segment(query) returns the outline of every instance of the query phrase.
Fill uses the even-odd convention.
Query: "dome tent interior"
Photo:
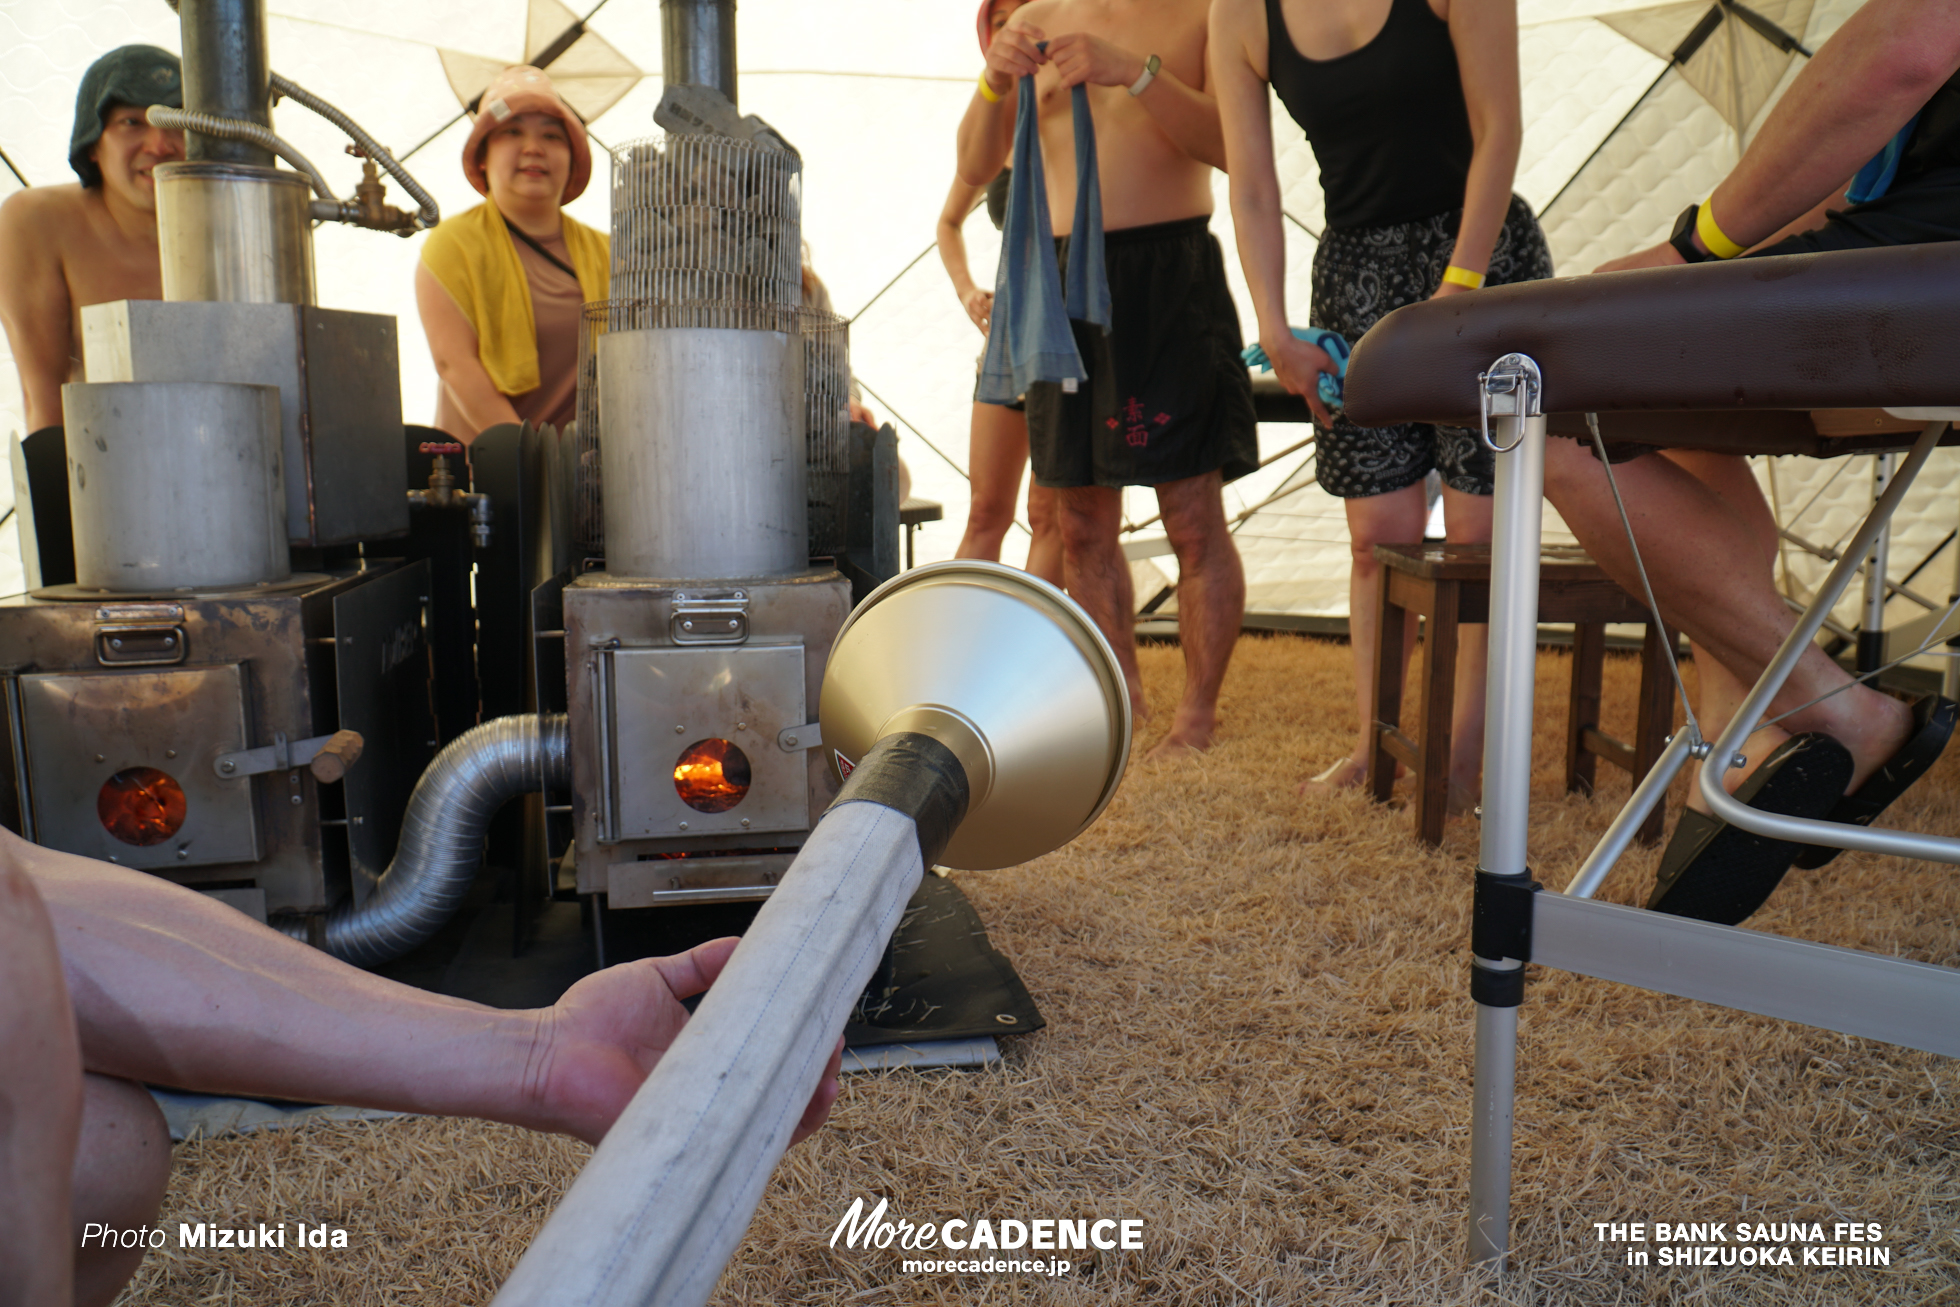
[[[967,8],[885,0],[853,4],[849,19],[780,0],[744,0],[737,11],[740,107],[767,119],[803,152],[804,237],[838,311],[851,317],[852,366],[873,409],[896,426],[916,495],[943,503],[946,518],[918,529],[917,561],[951,557],[964,523],[970,382],[981,341],[953,296],[930,240],[952,174],[953,135],[979,65]],[[1802,53],[1761,47],[1712,72],[1679,55],[1713,4],[1629,4],[1614,0],[1519,0],[1524,139],[1515,188],[1540,213],[1560,274],[1578,273],[1663,237],[1675,214],[1718,182],[1803,61]],[[277,71],[337,105],[393,149],[450,214],[478,202],[456,161],[467,130],[458,91],[503,64],[541,57],[577,21],[586,33],[551,64],[554,77],[580,76],[596,152],[657,132],[651,112],[661,93],[660,8],[647,0],[610,0],[568,8],[557,0],[432,0],[408,6],[372,0],[268,0],[269,53]],[[163,0],[20,0],[0,11],[1,199],[22,185],[74,181],[65,157],[75,88],[87,64],[112,47],[137,41],[178,49],[178,19]],[[1267,423],[1259,434],[1265,467],[1226,489],[1226,506],[1247,569],[1249,611],[1280,618],[1345,616],[1347,536],[1340,505],[1314,485],[1310,427]],[[404,417],[426,423],[434,414],[436,381],[413,302],[412,273],[420,243],[329,223],[315,232],[319,303],[399,318]],[[1870,498],[1869,458],[1759,465],[1786,531],[1820,545],[1847,531]],[[1295,322],[1306,321],[1310,268],[1323,205],[1312,154],[1275,101],[1275,135],[1288,238],[1287,299]],[[1930,565],[1922,590],[1939,591],[1956,510],[1939,469],[1916,485],[1894,528],[1892,579]],[[345,191],[356,177],[336,129],[300,107],[281,104],[274,125]],[[1752,8],[1812,51],[1858,6],[1858,0],[1763,0]],[[1125,502],[1133,553],[1174,580],[1175,563],[1154,527],[1155,497],[1133,489]],[[1233,244],[1225,177],[1218,174],[1215,222],[1244,327],[1254,320]],[[991,275],[999,239],[982,213],[965,224],[976,281]],[[1785,552],[1785,585],[1800,597],[1820,579],[1827,562],[1793,545]],[[594,183],[568,210],[600,230],[610,225],[604,168],[596,165]],[[22,432],[22,405],[10,356],[0,366],[0,431]],[[0,594],[21,589],[18,539],[0,531]],[[1894,598],[1888,626],[1923,614],[1909,599]],[[1018,562],[1026,534],[1009,534],[1005,557]],[[1568,538],[1547,508],[1550,539]],[[1855,626],[1855,595],[1837,616]]]

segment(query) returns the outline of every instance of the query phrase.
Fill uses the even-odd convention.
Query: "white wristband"
[[[1161,58],[1153,54],[1147,58],[1143,72],[1137,80],[1129,86],[1128,93],[1133,97],[1139,96],[1150,85],[1157,75],[1161,66]]]

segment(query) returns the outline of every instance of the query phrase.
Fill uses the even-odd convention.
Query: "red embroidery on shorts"
[[[1171,416],[1167,413],[1161,412],[1154,417],[1155,424],[1162,426],[1168,424],[1171,420]]]
[[[1149,436],[1148,428],[1144,425],[1144,410],[1139,400],[1133,396],[1123,405],[1123,415],[1127,420],[1126,443],[1134,447],[1146,446]]]
[[[1106,420],[1106,424],[1108,428],[1114,430],[1119,426],[1119,421],[1113,417]]]

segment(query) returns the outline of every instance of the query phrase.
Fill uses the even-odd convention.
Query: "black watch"
[[[1691,204],[1678,217],[1668,241],[1686,263],[1691,264],[1714,260],[1715,256],[1695,245],[1693,239],[1700,209],[1700,204]]]

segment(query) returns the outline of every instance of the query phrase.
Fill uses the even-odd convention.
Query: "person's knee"
[[[1107,501],[1115,497],[1093,493],[1099,488],[1086,487],[1062,491],[1058,497],[1061,534],[1065,545],[1072,554],[1116,547],[1120,518]]]
[[[1588,447],[1575,440],[1563,438],[1548,438],[1545,443],[1544,480],[1544,494],[1562,513],[1565,507],[1603,484],[1605,477],[1603,467]]]
[[[160,1210],[171,1167],[171,1142],[165,1121],[152,1096],[142,1086],[117,1078],[93,1074],[85,1076],[81,1136],[73,1172],[71,1208],[76,1245],[76,1303],[106,1303],[114,1298],[142,1260],[144,1247],[104,1246],[100,1236],[84,1248],[83,1239],[93,1225],[107,1231],[135,1230],[153,1222]]]

